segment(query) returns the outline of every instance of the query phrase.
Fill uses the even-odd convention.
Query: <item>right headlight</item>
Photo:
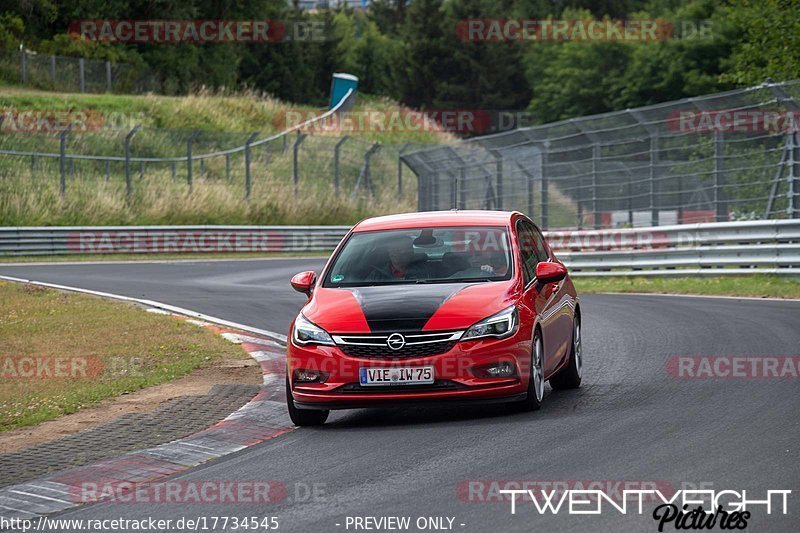
[[[311,344],[324,345],[334,345],[335,343],[326,331],[308,320],[300,313],[295,321],[292,333],[292,340],[296,345],[303,346]]]
[[[517,329],[519,325],[519,314],[516,306],[513,305],[505,309],[478,322],[470,327],[462,336],[460,340],[463,341],[486,337],[504,338],[513,334]]]

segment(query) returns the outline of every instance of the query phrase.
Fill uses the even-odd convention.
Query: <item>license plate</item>
[[[388,368],[366,367],[360,368],[360,384],[363,386],[398,385],[427,384],[434,384],[434,369],[431,365],[425,367],[402,367]]]

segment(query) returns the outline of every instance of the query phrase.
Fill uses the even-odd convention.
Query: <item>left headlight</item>
[[[292,339],[295,344],[302,346],[311,344],[324,345],[334,345],[335,343],[326,331],[309,321],[300,313],[295,322],[292,332]]]
[[[519,323],[519,314],[516,306],[512,305],[502,311],[484,319],[471,326],[462,336],[460,340],[463,341],[486,337],[504,338],[510,336],[517,330]]]

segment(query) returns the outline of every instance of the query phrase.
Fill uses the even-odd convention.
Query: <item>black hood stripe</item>
[[[383,286],[350,288],[360,306],[372,333],[382,333],[420,331],[437,310],[448,300],[470,284],[405,284],[396,286]]]

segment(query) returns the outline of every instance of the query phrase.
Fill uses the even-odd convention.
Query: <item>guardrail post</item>
[[[195,139],[199,134],[199,131],[194,131],[187,139],[187,182],[189,189],[190,194],[193,189],[193,164],[192,155],[193,143]]]
[[[64,198],[66,190],[66,138],[71,129],[71,123],[65,130],[61,132],[60,137],[60,196]]]
[[[246,201],[249,202],[251,193],[251,144],[256,138],[260,132],[255,132],[250,135],[245,144],[245,179],[246,197]]]
[[[602,223],[602,219],[598,204],[598,177],[600,153],[601,149],[600,145],[595,142],[592,146],[592,159],[591,163],[592,169],[592,194],[591,201],[593,216],[593,225],[594,229],[600,229]]]
[[[303,134],[298,131],[297,135],[296,140],[293,147],[293,172],[294,194],[295,198],[297,198],[299,191],[299,149],[300,145],[304,140],[307,136],[307,134]],[[283,137],[286,139],[286,136]]]
[[[85,63],[84,58],[79,58],[79,78],[80,92],[83,93],[85,92]]]
[[[335,194],[338,196],[340,192],[340,151],[343,144],[349,139],[349,135],[345,135],[335,144],[334,151],[334,182]]]
[[[727,208],[723,202],[724,192],[722,189],[724,182],[724,174],[722,155],[723,157],[723,135],[721,131],[717,130],[714,134],[714,192],[713,197],[716,213],[716,221],[719,222],[725,221],[727,217]]]
[[[106,82],[107,92],[112,92],[112,73],[111,62],[109,61],[105,61],[106,73]]]
[[[136,125],[126,136],[124,141],[125,145],[125,169],[126,191],[126,198],[129,203],[132,196],[132,186],[130,168],[130,161],[131,157],[130,152],[130,144],[131,140],[138,130],[140,129],[141,125]]]
[[[28,80],[27,71],[27,60],[25,51],[24,46],[20,46],[20,67],[21,83],[26,84]]]

